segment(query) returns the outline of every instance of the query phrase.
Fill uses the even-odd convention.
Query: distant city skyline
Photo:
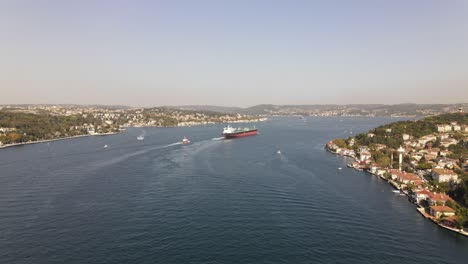
[[[210,105],[247,107],[260,104],[337,104],[468,103],[468,1],[404,0],[386,1],[147,1],[17,1],[0,2],[0,104],[92,104],[137,106],[192,105]]]

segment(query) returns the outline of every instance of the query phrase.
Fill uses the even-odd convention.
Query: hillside
[[[338,105],[330,104],[316,105],[283,105],[263,104],[245,108],[235,107],[207,106],[200,105],[198,106],[177,106],[173,108],[185,110],[204,110],[228,113],[240,113],[252,115],[294,115],[317,116],[408,116],[419,117],[454,112],[458,111],[459,108],[468,108],[468,104],[398,104],[394,105],[374,104],[360,104]]]

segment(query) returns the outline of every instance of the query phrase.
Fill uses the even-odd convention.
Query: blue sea
[[[269,121],[255,124],[261,133],[256,136],[227,140],[221,138],[222,125],[216,125],[180,128],[132,128],[119,135],[85,137],[10,148],[0,150],[0,263],[42,264],[73,263],[291,263],[468,263],[468,238],[440,228],[420,215],[406,197],[394,194],[390,185],[380,179],[365,173],[346,168],[347,160],[324,151],[324,144],[332,138],[349,136],[395,120],[390,118],[334,117],[281,118],[272,116]],[[185,135],[191,140],[191,144],[183,145],[179,143]],[[141,142],[136,139],[140,134],[146,137]]]

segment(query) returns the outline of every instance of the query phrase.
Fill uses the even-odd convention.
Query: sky
[[[82,0],[78,1],[30,0],[0,0],[0,104],[44,103],[111,104],[138,106],[193,105],[250,106],[260,104],[441,103],[457,103],[468,102],[468,1],[444,0],[356,0],[352,1],[274,0],[196,1]]]

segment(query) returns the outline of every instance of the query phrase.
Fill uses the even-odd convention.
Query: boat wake
[[[157,150],[168,148],[182,144],[182,142],[177,142],[173,143],[159,146],[155,146],[150,148],[145,149],[126,154],[109,160],[104,161],[94,165],[95,166],[90,166],[88,167],[93,169],[93,170],[104,167],[119,163],[135,156],[145,154],[152,151]]]
[[[221,140],[225,138],[223,137],[219,137],[215,138],[210,139],[212,140]]]

